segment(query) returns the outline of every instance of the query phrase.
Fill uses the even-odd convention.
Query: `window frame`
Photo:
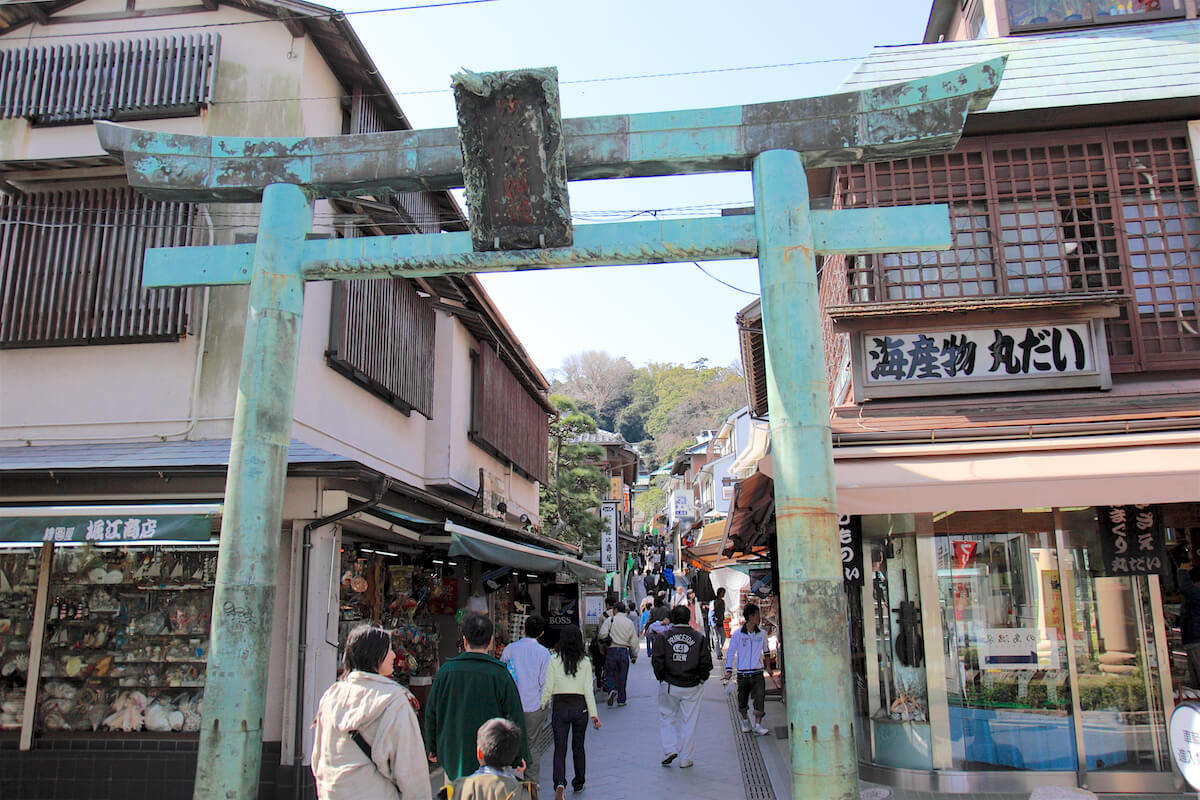
[[[836,181],[835,208],[870,207],[927,203],[949,203],[953,235],[960,238],[965,230],[989,233],[995,291],[962,291],[965,280],[959,272],[953,280],[929,278],[930,273],[959,271],[964,263],[954,259],[955,248],[938,254],[886,254],[848,259],[848,301],[857,304],[946,297],[1065,296],[1086,291],[1117,290],[1131,296],[1119,317],[1106,323],[1114,373],[1200,367],[1200,340],[1188,329],[1200,303],[1200,259],[1189,255],[1200,251],[1200,217],[1195,213],[1198,181],[1185,122],[970,137],[949,154],[840,168]],[[1074,242],[1078,250],[1048,255],[1044,235],[1028,241],[1005,233],[1041,227],[1024,225],[1021,215],[1003,207],[1005,203],[1028,204],[1035,215],[1052,210],[1061,246]],[[1140,186],[1134,176],[1144,171],[1171,179],[1158,190],[1176,192],[1175,203],[1188,205],[1169,215],[1162,211],[1167,201],[1153,199],[1154,187]],[[981,201],[986,204],[987,227],[958,225],[955,207]],[[1138,316],[1138,287],[1148,287],[1153,297],[1141,301],[1174,309],[1174,317]],[[1014,291],[1013,281],[1066,281],[1057,290]],[[1134,266],[1140,239],[1158,240],[1146,253],[1147,265]],[[886,281],[889,272],[924,273],[895,283]],[[1129,233],[1135,223],[1148,230],[1143,237]],[[1183,253],[1181,264],[1170,264],[1171,253]],[[1132,206],[1140,211],[1137,220],[1127,216]],[[916,264],[888,264],[907,257]],[[1151,166],[1134,165],[1149,156]],[[1013,265],[1021,265],[1022,274],[1012,274]],[[1048,269],[1057,256],[1058,272]],[[1164,229],[1155,237],[1153,226]]]

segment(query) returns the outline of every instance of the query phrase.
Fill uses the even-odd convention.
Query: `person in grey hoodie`
[[[343,662],[346,674],[325,692],[319,703],[316,718],[312,762],[318,798],[328,800],[431,800],[431,790],[425,749],[415,711],[415,700],[408,690],[391,679],[395,658],[389,633],[380,628],[361,625],[348,635]]]

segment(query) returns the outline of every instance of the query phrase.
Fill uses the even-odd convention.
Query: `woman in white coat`
[[[361,626],[348,635],[343,662],[345,675],[327,690],[320,700],[316,718],[312,765],[318,798],[326,800],[432,800],[427,758],[415,711],[415,700],[407,690],[391,679],[395,658],[389,633],[380,628]]]

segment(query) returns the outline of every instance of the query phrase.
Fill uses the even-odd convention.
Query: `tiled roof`
[[[598,430],[594,433],[582,434],[574,439],[572,443],[580,443],[606,445],[623,445],[628,444],[621,434],[602,430]]]
[[[231,439],[216,440],[122,443],[91,443],[0,448],[0,471],[135,468],[178,468],[228,465]],[[355,460],[292,439],[289,446],[288,464],[350,462]]]
[[[1005,55],[1009,57],[1000,87],[983,113],[990,114],[1021,110],[1197,97],[1200,93],[1197,66],[1200,62],[1200,19],[1133,25],[1112,26],[1017,37],[875,48],[840,87],[838,91],[854,91],[943,72]]]

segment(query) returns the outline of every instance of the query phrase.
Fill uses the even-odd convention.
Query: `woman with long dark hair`
[[[312,764],[318,797],[322,800],[428,800],[431,796],[425,748],[414,708],[413,695],[391,678],[396,657],[389,633],[379,627],[360,626],[351,631],[347,638],[343,660],[344,675],[325,692],[319,703],[316,717]]]
[[[553,774],[556,800],[563,800],[566,786],[566,753],[568,736],[571,740],[574,771],[572,786],[576,793],[583,792],[586,778],[586,760],[584,743],[588,718],[597,730],[601,727],[594,699],[594,679],[592,665],[586,656],[582,631],[577,627],[562,628],[559,640],[548,666],[542,697],[543,709],[553,699],[551,722],[554,739]]]

